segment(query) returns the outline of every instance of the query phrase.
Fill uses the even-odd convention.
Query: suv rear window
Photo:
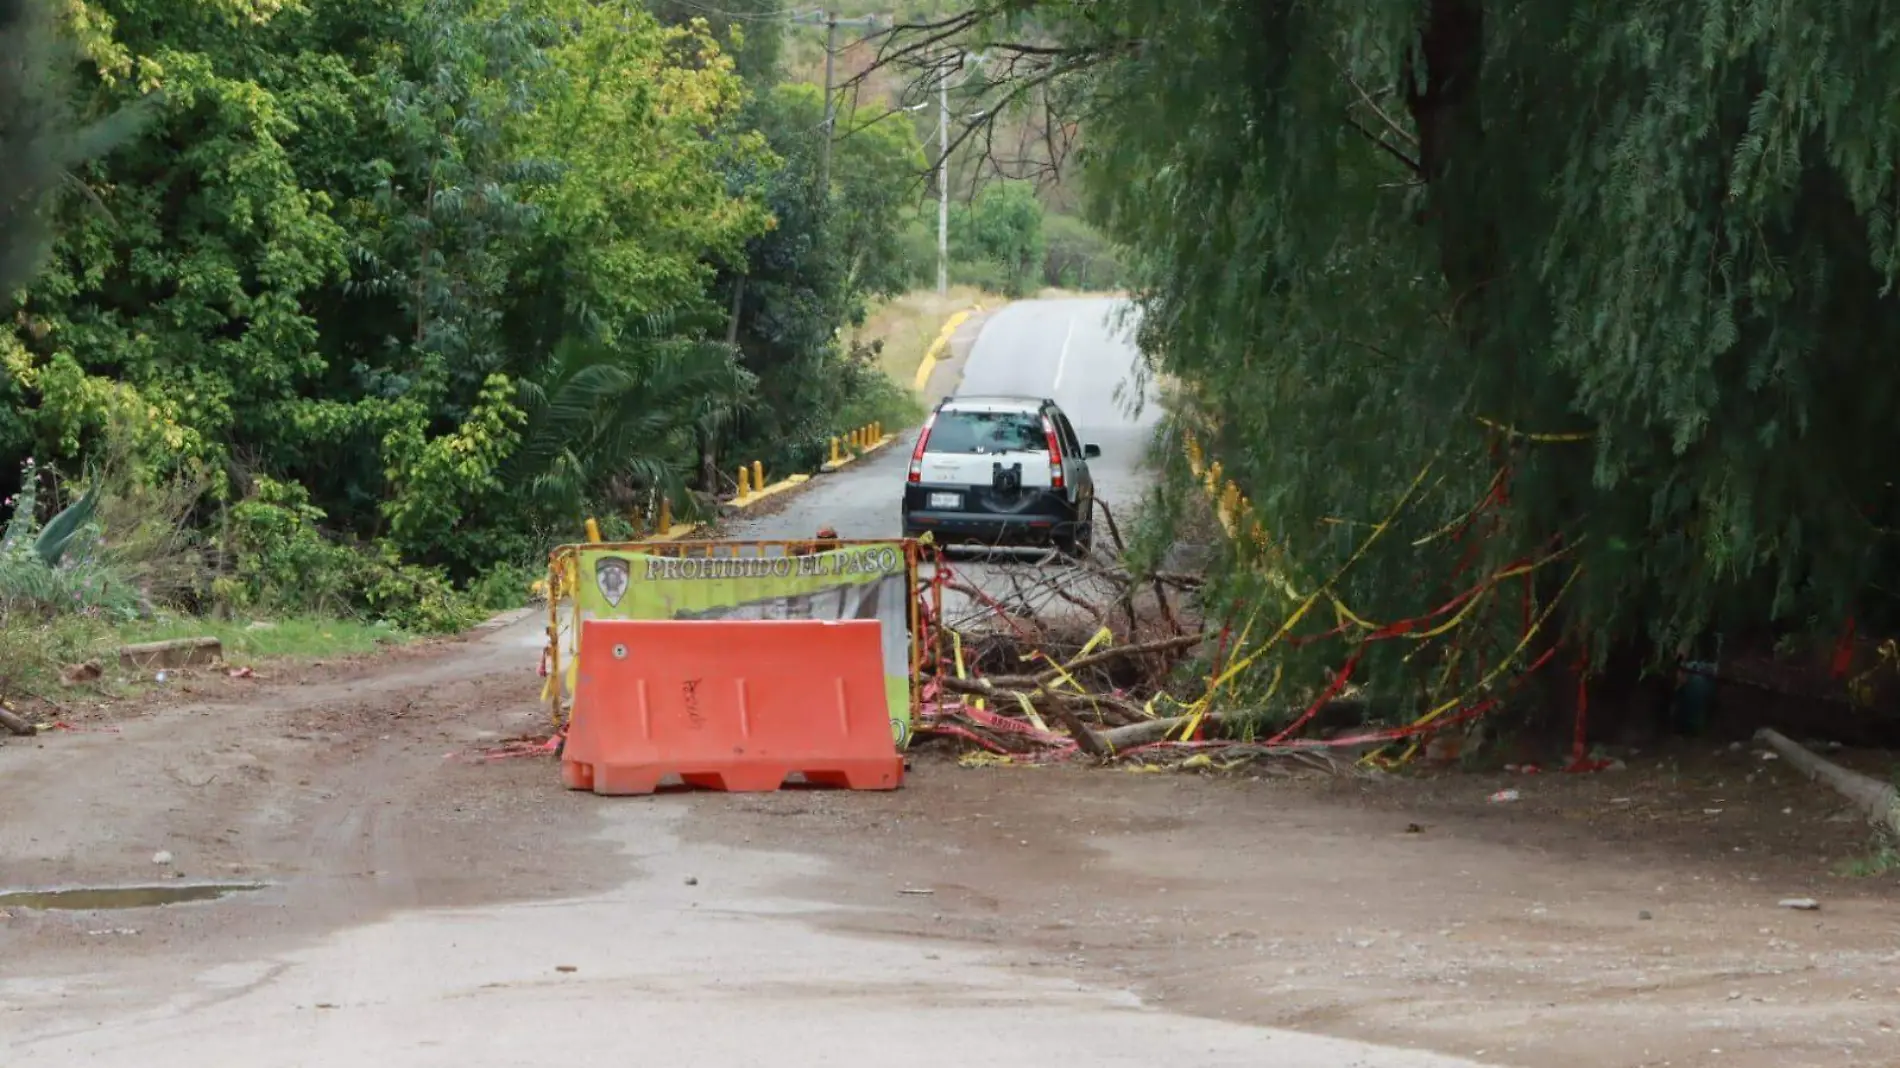
[[[992,412],[957,410],[940,411],[927,442],[927,451],[941,453],[986,454],[1010,452],[1046,452],[1048,448],[1046,435],[1040,419],[1034,414],[1019,412]]]

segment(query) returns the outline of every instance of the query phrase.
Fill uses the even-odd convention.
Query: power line
[[[675,4],[705,14],[736,21],[769,22],[795,22],[810,18],[814,14],[822,16],[822,12],[812,11],[777,11],[770,13],[744,12],[725,10],[688,0],[670,0]]]

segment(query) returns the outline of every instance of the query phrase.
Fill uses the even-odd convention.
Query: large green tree
[[[1894,210],[1900,187],[1890,88],[1900,37],[1875,3],[1568,3],[1426,2],[1062,0],[985,5],[954,28],[970,45],[1026,60],[1019,73],[1056,79],[1087,125],[1095,215],[1143,261],[1143,348],[1180,389],[1181,411],[1252,498],[1301,596],[1331,577],[1344,603],[1369,622],[1413,614],[1506,560],[1564,552],[1532,587],[1539,612],[1576,576],[1550,626],[1593,655],[1672,656],[1712,629],[1834,629],[1845,612],[1894,617],[1880,583],[1891,578],[1888,454],[1899,379],[1879,355],[1900,331]],[[1443,531],[1482,500],[1506,467],[1509,493],[1477,564]],[[1515,604],[1498,622],[1500,642],[1523,630]]]
[[[783,163],[764,179],[764,197],[773,214],[774,227],[747,245],[742,276],[729,271],[722,282],[728,291],[739,285],[735,337],[749,370],[759,379],[759,402],[740,429],[740,455],[764,456],[774,471],[811,466],[824,457],[827,439],[869,418],[850,409],[857,396],[887,384],[880,371],[843,351],[839,338],[842,328],[862,322],[869,298],[899,292],[907,281],[899,236],[907,210],[915,199],[924,159],[913,128],[899,117],[840,116],[838,138],[831,147],[830,188],[821,187],[824,104],[821,91],[806,85],[781,85],[759,95],[751,115]]]
[[[734,258],[769,222],[753,191],[724,181],[731,160],[766,160],[762,138],[736,123],[744,89],[731,61],[702,29],[667,29],[645,12],[557,0],[520,4],[449,0],[127,5],[106,0],[71,5],[67,25],[87,58],[68,95],[48,98],[92,117],[157,94],[153,126],[112,158],[84,165],[76,152],[54,162],[72,165],[58,243],[7,339],[16,403],[7,452],[75,461],[119,435],[153,474],[180,463],[298,482],[340,530],[470,574],[496,558],[524,554],[535,522],[577,524],[589,498],[627,473],[606,463],[559,501],[513,493],[500,474],[524,440],[544,441],[551,427],[531,425],[560,344],[625,346],[624,360],[658,359],[652,324],[662,318],[688,337],[711,330],[713,263]],[[638,456],[643,471],[692,457]],[[627,403],[673,404],[666,392]]]

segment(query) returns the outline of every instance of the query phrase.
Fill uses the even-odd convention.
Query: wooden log
[[[1112,750],[1120,750],[1159,741],[1184,726],[1192,717],[1184,715],[1145,721],[1097,733],[1100,741]],[[1366,702],[1358,698],[1341,698],[1328,702],[1322,709],[1322,714],[1337,710],[1363,711]],[[1209,731],[1217,731],[1227,724],[1228,718],[1219,711],[1207,713],[1202,722]]]
[[[21,736],[31,736],[37,733],[36,727],[32,724],[9,709],[0,706],[0,727],[4,727],[13,734]]]
[[[1900,837],[1900,792],[1894,785],[1842,767],[1823,758],[1776,731],[1763,727],[1755,736],[1757,741],[1767,746],[1809,777],[1829,786],[1855,804],[1872,824]]]
[[[1150,720],[1097,733],[1097,737],[1102,745],[1113,752],[1160,741],[1189,722],[1191,716],[1177,716]],[[1217,728],[1222,725],[1223,717],[1219,712],[1209,712],[1202,721],[1210,729]]]
[[[145,668],[193,666],[214,663],[222,658],[221,641],[215,637],[197,637],[133,644],[121,647],[118,654],[122,666],[137,669]]]

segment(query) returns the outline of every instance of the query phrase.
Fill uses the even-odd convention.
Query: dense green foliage
[[[759,457],[775,468],[812,457],[827,437],[903,400],[836,339],[873,297],[901,286],[899,233],[923,157],[908,123],[875,123],[834,144],[828,189],[817,181],[819,95],[776,83],[777,21],[702,21],[693,5],[603,6],[576,0],[223,0],[191,4],[69,0],[64,36],[0,10],[0,51],[31,62],[3,64],[7,160],[1,161],[10,328],[0,335],[0,490],[29,455],[38,460],[19,499],[45,515],[84,486],[87,461],[109,455],[121,498],[153,493],[169,502],[192,578],[167,583],[162,595],[242,611],[350,611],[422,627],[451,626],[462,606],[456,591],[500,570],[510,581],[589,515],[652,515],[662,494],[687,514],[725,467]],[[93,150],[132,104],[147,106],[149,124],[103,157]]]
[[[1547,628],[1594,655],[1676,656],[1712,632],[1835,631],[1846,612],[1892,625],[1891,476],[1884,467],[1899,381],[1879,356],[1898,331],[1900,148],[1890,101],[1900,33],[1874,4],[1645,3],[1507,4],[1461,1],[1000,2],[973,30],[974,46],[1060,43],[1053,69],[1086,122],[1094,213],[1115,238],[1142,251],[1142,342],[1156,369],[1181,386],[1181,412],[1255,503],[1301,595],[1333,576],[1342,599],[1368,621],[1415,616],[1508,560],[1564,551],[1533,583],[1539,613],[1577,576]],[[1505,465],[1511,493],[1477,561],[1448,533],[1417,545],[1475,507]],[[1524,630],[1514,582],[1492,639],[1509,647]],[[1261,578],[1234,598],[1276,606],[1261,627],[1286,616],[1277,583]],[[1335,623],[1323,601],[1304,631]],[[1388,666],[1415,647],[1396,641]],[[1437,654],[1406,665],[1436,671]]]
[[[1087,291],[1118,290],[1128,284],[1130,275],[1124,263],[1124,254],[1102,234],[1082,219],[1067,215],[1052,214],[1045,216],[1042,239],[1044,244],[1042,279],[1046,285]]]
[[[1010,296],[1021,296],[1042,280],[1044,252],[1043,226],[1044,214],[1031,189],[1021,182],[989,185],[969,201],[953,204],[949,214],[949,240],[955,263],[962,265],[983,265],[992,276],[985,279],[970,278]]]
[[[973,198],[953,202],[949,208],[948,251],[949,281],[957,285],[968,285],[1010,297],[1023,297],[1044,286],[1097,291],[1122,288],[1130,277],[1121,251],[1096,229],[1080,218],[1048,212],[1027,182],[989,184]],[[902,237],[901,257],[911,287],[934,287],[937,271],[937,216],[933,209],[914,216]]]
[[[861,124],[834,145],[830,167],[832,198],[818,196],[823,140],[812,135],[823,123],[822,93],[813,87],[789,84],[760,95],[749,113],[782,163],[764,186],[764,200],[779,224],[746,247],[743,272],[727,272],[719,284],[727,294],[740,285],[737,340],[747,368],[758,380],[755,400],[733,433],[737,455],[762,458],[770,470],[810,469],[823,459],[842,418],[897,422],[906,398],[861,354],[838,354],[833,341],[840,326],[862,323],[868,297],[898,293],[905,287],[898,236],[907,206],[915,199],[914,175],[924,167],[921,151],[909,124],[890,120]]]

